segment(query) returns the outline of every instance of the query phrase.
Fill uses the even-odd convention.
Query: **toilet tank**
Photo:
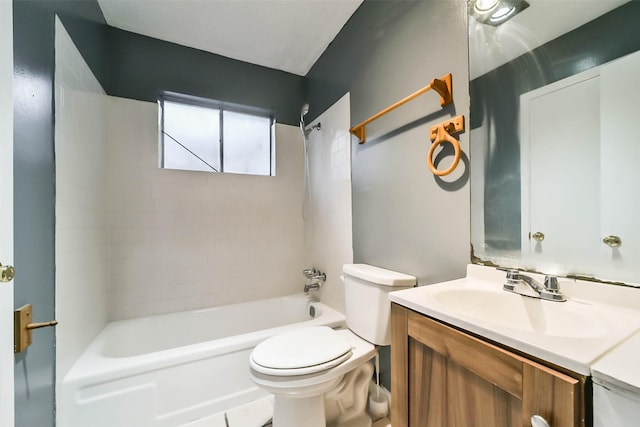
[[[391,303],[388,298],[388,293],[394,291],[415,286],[417,278],[409,275],[365,264],[345,264],[343,268],[344,277],[346,322],[349,329],[364,339],[376,345],[390,345],[390,315]]]

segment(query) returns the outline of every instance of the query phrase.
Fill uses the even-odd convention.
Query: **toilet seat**
[[[339,365],[351,357],[352,353],[351,343],[341,334],[326,326],[316,326],[297,329],[271,337],[256,346],[251,354],[250,363],[252,369],[263,374],[281,376],[291,376],[312,374],[324,371]]]
[[[295,405],[299,404],[301,399],[307,399],[316,397],[322,401],[323,394],[336,387],[344,375],[370,360],[376,355],[376,349],[374,345],[361,338],[348,329],[334,330],[336,335],[345,339],[351,347],[348,359],[330,368],[313,374],[291,375],[279,375],[259,372],[260,367],[250,358],[251,367],[249,373],[250,379],[261,388],[275,395],[276,401],[289,400],[291,396],[295,396]],[[300,422],[293,425],[297,427],[305,424]]]

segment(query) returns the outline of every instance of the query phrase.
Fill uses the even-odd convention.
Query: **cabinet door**
[[[584,382],[525,359],[523,363],[523,425],[530,426],[530,419],[532,415],[540,415],[548,421],[551,427],[576,427],[585,425],[584,408],[584,397],[583,392]]]
[[[458,427],[481,426],[503,427],[521,426],[522,400],[450,358],[433,350],[411,337],[409,343],[409,427]]]
[[[409,310],[396,306],[392,312],[392,379],[392,395],[400,397],[392,401],[392,426],[397,427],[455,427],[481,426],[504,427],[530,427],[531,415],[541,415],[554,427],[573,427],[584,426],[584,377],[573,377],[556,371]]]

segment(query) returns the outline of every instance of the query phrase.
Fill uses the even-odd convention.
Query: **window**
[[[173,94],[165,94],[159,98],[161,127],[160,144],[160,167],[167,169],[233,173],[270,176],[275,174],[275,155],[274,118],[270,112],[254,108],[227,104],[205,99]]]

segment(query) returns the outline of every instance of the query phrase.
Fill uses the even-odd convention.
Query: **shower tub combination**
[[[268,396],[266,392],[256,387],[249,377],[249,354],[258,343],[275,334],[293,328],[316,325],[339,327],[344,325],[344,315],[318,302],[314,302],[304,295],[284,297],[110,323],[89,346],[62,381],[58,398],[58,420],[63,427],[150,427],[154,426],[170,427],[181,426]]]

